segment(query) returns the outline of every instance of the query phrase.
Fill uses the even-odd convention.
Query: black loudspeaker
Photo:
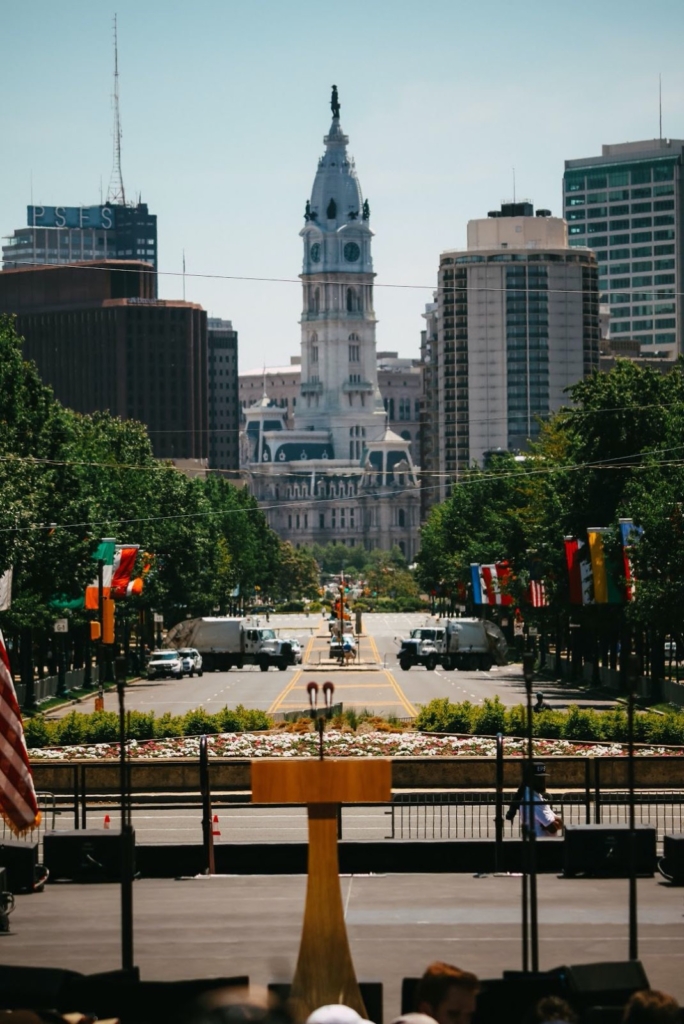
[[[246,976],[227,978],[196,979],[165,982],[141,982],[134,977],[126,976],[126,972],[112,972],[108,974],[79,977],[71,981],[62,991],[59,1009],[65,1013],[67,1006],[78,1006],[80,1011],[103,1018],[116,1017],[124,1024],[147,1024],[151,1022],[162,1021],[172,1024],[186,1022],[194,1003],[202,996],[211,991],[238,987],[248,989],[250,979]]]
[[[627,877],[629,873],[629,852],[630,832],[627,825],[594,824],[590,825],[567,825],[565,829],[563,874],[567,877],[573,877],[579,874],[596,877]],[[656,828],[648,825],[637,825],[635,831],[636,873],[640,876],[652,876],[656,866]]]
[[[401,995],[401,1014],[404,1015],[415,1011],[416,989],[421,978],[415,977],[402,978]]]
[[[663,876],[677,885],[684,885],[684,834],[666,834],[664,838],[663,851],[663,857],[658,866]]]
[[[383,1024],[383,983],[369,982],[359,982],[359,987],[368,1015],[368,1019],[375,1024]],[[291,985],[287,983],[270,983],[267,990],[274,995],[284,1005],[289,997]],[[402,1013],[410,1011],[404,1011],[402,1003]]]
[[[574,1006],[582,1009],[592,1007],[622,1007],[634,992],[649,988],[648,978],[640,961],[621,961],[583,964],[562,968],[566,980],[568,1001]]]
[[[119,881],[121,874],[121,833],[117,831],[101,830],[72,830],[61,832],[46,832],[44,838],[44,863],[50,874],[51,883],[60,879],[66,879],[78,882],[98,882]]]
[[[493,1021],[505,1021],[509,1024],[533,1020],[531,1012],[541,998],[552,996],[565,997],[566,984],[561,970],[547,972],[527,973],[520,971],[503,971],[503,978],[482,981],[472,1024],[489,1024]]]
[[[15,894],[33,892],[34,884],[38,877],[38,843],[18,840],[4,840],[0,845],[0,866],[5,867],[7,874],[6,883],[8,890]]]
[[[59,1006],[61,1001],[61,994],[70,982],[80,977],[76,972],[57,969],[0,965],[0,1009],[53,1009]]]

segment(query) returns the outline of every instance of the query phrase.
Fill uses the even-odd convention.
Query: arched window
[[[351,333],[348,337],[349,342],[357,343],[361,340],[360,339],[357,333]]]
[[[347,311],[357,311],[359,307],[358,304],[358,298],[355,289],[351,288],[347,288],[346,297],[346,305]]]
[[[404,509],[400,508],[398,511],[398,527],[405,527],[406,523],[406,517]]]
[[[411,437],[410,432],[406,431],[402,431],[401,435],[402,439],[403,439],[409,442],[411,441]]]
[[[406,547],[404,542],[400,540],[399,545],[399,547],[401,551],[402,555],[406,556]]]
[[[314,312],[318,313],[320,310],[320,289],[316,286],[314,293]]]

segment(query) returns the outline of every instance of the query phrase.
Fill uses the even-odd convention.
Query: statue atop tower
[[[339,102],[337,86],[333,84],[332,88],[331,105],[332,114],[334,119],[339,119],[341,106]]]

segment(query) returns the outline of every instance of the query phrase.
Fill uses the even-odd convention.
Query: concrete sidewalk
[[[385,1021],[399,1013],[401,978],[418,974],[429,962],[441,958],[485,977],[499,977],[503,969],[520,969],[520,878],[508,877],[473,878],[469,875],[394,875],[343,877],[341,883],[351,945],[359,979],[385,983]],[[291,980],[297,955],[306,883],[304,876],[239,877],[229,876],[176,881],[142,880],[135,883],[135,960],[145,981],[248,974],[255,984]],[[0,962],[7,965],[54,966],[90,973],[119,967],[119,886],[53,884],[41,894],[17,897],[17,907],[11,918],[12,934],[1,938]],[[545,876],[539,878],[541,968],[627,958],[627,882],[623,880],[566,880]],[[668,991],[684,1002],[684,893],[649,878],[638,882],[640,931],[639,952],[652,986]]]

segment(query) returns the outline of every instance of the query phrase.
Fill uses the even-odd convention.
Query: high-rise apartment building
[[[239,471],[239,448],[240,410],[238,394],[238,334],[230,321],[217,318],[207,318],[208,367],[208,378],[207,397],[209,424],[209,469]]]
[[[14,269],[21,266],[54,265],[87,261],[112,260],[127,260],[146,261],[157,271],[157,217],[148,211],[147,204],[139,203],[135,206],[120,203],[86,207],[28,206],[27,211],[27,226],[15,230],[12,236],[5,238],[3,248],[3,269]],[[154,283],[152,294],[156,294],[156,273],[150,276]]]
[[[611,318],[610,327],[611,338],[624,337],[640,341],[642,355],[675,358],[684,352],[684,320],[682,302],[684,287],[684,140],[655,139],[639,142],[603,146],[601,156],[566,161],[563,185],[565,217],[568,223],[570,246],[591,247],[596,253],[599,266],[601,302],[610,305]]]
[[[105,261],[71,266],[24,267],[0,272],[0,312],[16,314],[17,331],[25,340],[23,350],[26,358],[34,360],[41,376],[63,404],[83,414],[108,410],[112,415],[142,421],[148,428],[155,456],[177,460],[206,460],[208,428],[207,405],[207,313],[197,304],[156,299],[152,292],[152,280],[146,263]]]
[[[473,463],[481,464],[488,451],[499,449],[518,451],[538,434],[540,421],[568,401],[564,390],[598,367],[599,347],[598,273],[594,253],[569,247],[566,222],[542,209],[535,214],[529,202],[505,204],[487,218],[468,222],[466,250],[445,251],[440,258],[437,304],[428,307],[423,343],[424,381],[423,397],[425,438],[422,458],[424,509],[447,496],[452,482]]]

